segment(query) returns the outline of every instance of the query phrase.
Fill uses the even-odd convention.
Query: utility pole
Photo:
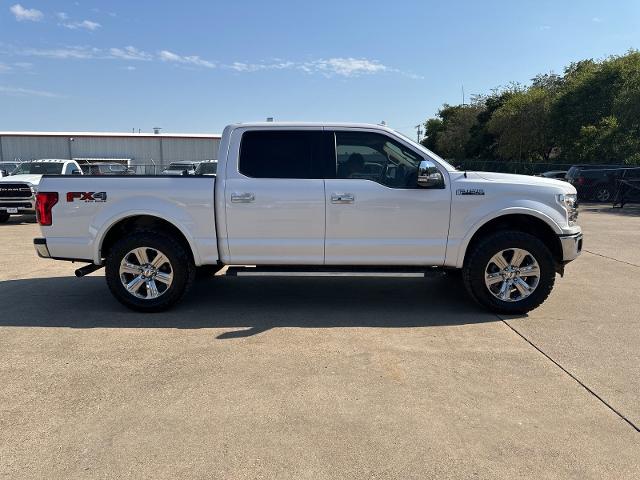
[[[465,97],[464,86],[465,85],[461,84],[462,96],[462,106],[466,105],[465,104]]]
[[[414,127],[417,131],[417,141],[419,144],[421,139],[422,133],[422,126],[423,125],[419,124]]]

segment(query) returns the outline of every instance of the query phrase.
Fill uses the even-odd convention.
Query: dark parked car
[[[568,171],[565,179],[576,188],[579,199],[603,202],[608,202],[613,201],[620,186],[619,180],[629,176],[629,174],[639,169],[620,165],[574,165]],[[628,191],[627,196],[629,200],[635,200],[635,196],[640,198],[634,191]]]
[[[135,172],[125,165],[117,163],[91,163],[87,164],[81,164],[80,166],[82,170],[85,175],[127,175],[132,174]]]
[[[541,173],[537,176],[548,178],[564,180],[568,171],[562,170],[551,170],[553,171],[549,171]]]

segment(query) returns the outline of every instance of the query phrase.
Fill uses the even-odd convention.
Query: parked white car
[[[169,164],[169,166],[162,170],[161,175],[194,175],[199,162],[174,162]]]
[[[7,222],[12,214],[35,214],[35,194],[43,175],[83,175],[80,167],[76,161],[59,159],[43,159],[20,163],[13,171],[11,175],[0,178],[0,223]]]
[[[90,263],[76,272],[79,277],[105,265],[107,283],[114,296],[127,307],[145,312],[167,309],[181,299],[193,281],[197,266],[249,265],[331,271],[381,268],[401,271],[461,270],[463,281],[472,297],[485,307],[500,313],[523,313],[539,306],[551,292],[557,274],[582,252],[582,230],[577,224],[576,188],[563,181],[530,176],[459,171],[422,146],[386,127],[366,124],[235,124],[225,128],[219,148],[217,176],[89,178],[44,177],[36,201],[42,237],[33,240],[39,256]]]

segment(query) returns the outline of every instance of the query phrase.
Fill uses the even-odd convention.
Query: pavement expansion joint
[[[505,325],[530,345],[570,377],[589,393],[598,400],[616,415],[632,427],[635,431],[640,433],[640,427],[615,408],[577,377],[569,371],[557,361],[535,344],[523,334],[510,324],[503,318],[499,315],[496,315]]]
[[[640,267],[640,265],[629,262],[628,262],[611,257],[601,254],[587,250],[583,250],[583,252],[584,252],[604,258],[635,267]]]

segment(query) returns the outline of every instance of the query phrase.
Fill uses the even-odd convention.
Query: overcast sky
[[[415,125],[433,115],[443,103],[460,103],[462,84],[467,94],[482,93],[511,81],[528,82],[535,74],[550,71],[560,72],[567,63],[585,58],[600,58],[640,47],[640,0],[471,1],[249,1],[87,1],[25,0],[21,3],[0,1],[0,130],[44,130],[149,131],[157,125],[165,132],[219,133],[230,122],[261,120],[271,116],[278,120],[386,122],[391,126],[415,138]]]

